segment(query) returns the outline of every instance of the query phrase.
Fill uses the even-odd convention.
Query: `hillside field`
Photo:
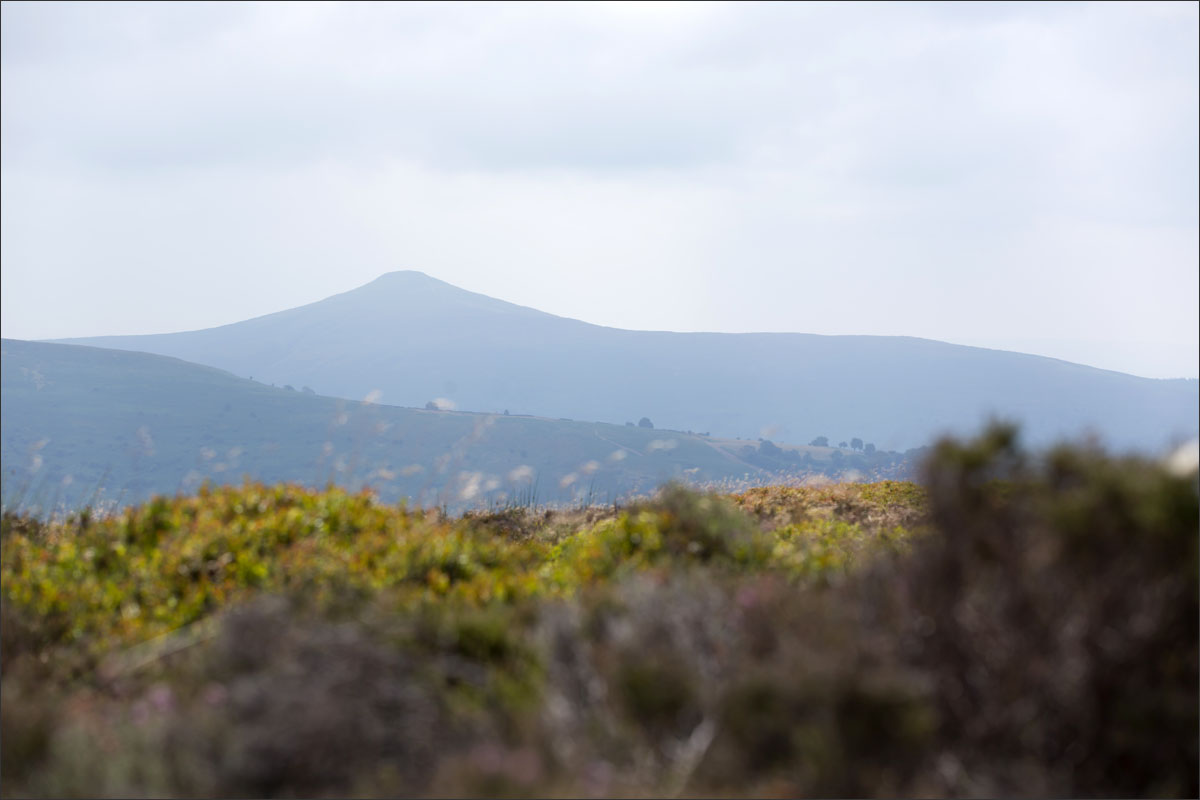
[[[521,496],[528,502],[571,504],[609,502],[648,492],[669,480],[732,488],[754,484],[790,482],[825,472],[833,479],[852,470],[861,478],[910,477],[913,463],[905,454],[877,452],[869,456],[827,448],[804,448],[808,462],[791,448],[772,457],[758,453],[760,441],[722,441],[697,433],[527,415],[404,408],[360,399],[353,401],[310,393],[294,387],[272,387],[213,368],[152,354],[5,339],[0,344],[0,464],[4,465],[0,493],[6,508],[75,509],[87,504],[119,506],[146,501],[154,495],[195,492],[203,482],[239,485],[245,477],[265,483],[334,484],[354,492],[368,485],[382,499],[460,510],[507,503]]]

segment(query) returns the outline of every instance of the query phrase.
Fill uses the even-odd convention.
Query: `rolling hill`
[[[388,403],[417,407],[441,397],[463,409],[623,422],[647,416],[662,428],[799,442],[824,434],[836,441],[857,436],[893,451],[924,445],[939,434],[971,432],[992,415],[1020,422],[1027,439],[1036,444],[1093,431],[1111,447],[1157,449],[1177,438],[1196,436],[1200,396],[1196,380],[1151,380],[1042,357],[906,337],[828,336],[794,333],[678,333],[613,329],[564,318],[465,291],[415,271],[400,271],[316,303],[217,328],[171,334],[73,339],[64,342],[166,355],[219,368],[266,383],[312,387],[318,394],[357,399],[377,390]],[[804,299],[797,298],[797,327],[802,326]]]
[[[195,488],[204,480],[239,483],[244,475],[269,483],[287,481],[318,486],[330,481],[355,488],[368,484],[388,501],[405,497],[455,508],[514,499],[543,502],[604,501],[652,489],[670,478],[703,483],[745,480],[768,481],[796,462],[744,462],[735,448],[750,445],[670,431],[578,421],[405,408],[345,400],[274,387],[173,358],[125,351],[4,339],[0,361],[0,447],[6,504],[78,506],[95,498],[123,503]],[[815,459],[828,465],[832,449],[806,448]],[[883,469],[900,461],[882,453],[873,463]]]

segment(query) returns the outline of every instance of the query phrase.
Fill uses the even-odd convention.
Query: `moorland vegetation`
[[[4,796],[629,796],[896,796],[1194,796],[1198,795],[1198,481],[1149,462],[1066,445],[1037,455],[1022,450],[1012,429],[997,425],[970,442],[944,441],[932,451],[922,481],[760,488],[722,497],[673,486],[628,505],[551,510],[515,505],[459,515],[383,503],[370,494],[282,485],[213,486],[106,515],[81,512],[57,521],[6,512],[2,529],[0,762]]]

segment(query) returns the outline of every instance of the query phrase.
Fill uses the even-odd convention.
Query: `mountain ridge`
[[[436,398],[448,399],[461,408],[620,422],[647,416],[672,429],[708,430],[728,436],[806,441],[816,435],[871,438],[890,450],[919,446],[944,433],[964,433],[997,416],[1022,422],[1035,443],[1096,431],[1118,447],[1157,445],[1195,432],[1198,386],[1181,379],[1149,379],[1052,358],[920,338],[771,332],[745,333],[641,331],[607,327],[559,316],[462,289],[416,270],[391,271],[360,287],[309,304],[218,327],[178,333],[65,339],[53,341],[164,354],[270,382],[312,386],[317,393],[355,399],[380,390],[388,403],[418,407]]]
[[[649,328],[627,328],[600,324],[556,314],[458,287],[419,270],[405,269],[389,271],[358,287],[301,305],[215,326],[160,333],[103,335],[51,338],[29,340],[50,343],[75,344],[94,341],[125,340],[148,337],[174,336],[220,330],[281,317],[312,308],[364,295],[374,287],[383,288],[398,284],[400,280],[411,281],[415,279],[440,291],[446,289],[485,301],[494,310],[506,307],[515,311],[567,322],[594,329],[626,333],[692,336],[765,337],[811,337],[825,339],[895,340],[930,343],[958,348],[999,353],[1013,353],[1024,357],[1047,360],[1077,367],[1147,380],[1198,382],[1198,378],[1152,378],[1054,357],[1012,350],[951,342],[945,340],[902,334],[828,334],[799,331],[721,331],[711,330],[679,331]]]

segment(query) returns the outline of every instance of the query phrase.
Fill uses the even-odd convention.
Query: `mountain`
[[[1160,448],[1174,438],[1196,435],[1200,395],[1196,380],[1151,380],[1042,357],[907,337],[829,336],[795,333],[681,333],[612,329],[563,318],[459,289],[418,272],[391,272],[365,286],[312,304],[221,327],[171,334],[73,339],[66,342],[174,356],[266,382],[310,387],[320,394],[356,399],[378,390],[389,403],[418,407],[436,398],[447,398],[459,408],[624,422],[647,416],[661,427],[709,431],[719,435],[803,441],[825,434],[834,441],[859,437],[889,450],[921,446],[943,432],[970,433],[992,415],[1020,422],[1028,440],[1039,443],[1092,431],[1113,447]],[[798,325],[802,324],[803,298],[797,298]]]
[[[758,466],[744,460],[737,450],[750,445],[677,432],[566,420],[402,408],[332,398],[263,384],[173,358],[126,351],[4,339],[0,344],[0,461],[3,465],[5,505],[74,507],[97,500],[127,503],[198,487],[202,481],[241,482],[243,474],[268,483],[286,481],[318,486],[330,481],[356,488],[368,483],[387,501],[405,497],[455,508],[514,499],[542,502],[603,501],[651,490],[670,478],[701,483],[778,480],[779,472],[761,466],[800,466],[795,450],[790,461],[747,454]],[[895,455],[881,454],[862,467],[876,475],[891,475],[904,463]],[[802,448],[815,459],[808,469],[831,469],[829,448]]]

